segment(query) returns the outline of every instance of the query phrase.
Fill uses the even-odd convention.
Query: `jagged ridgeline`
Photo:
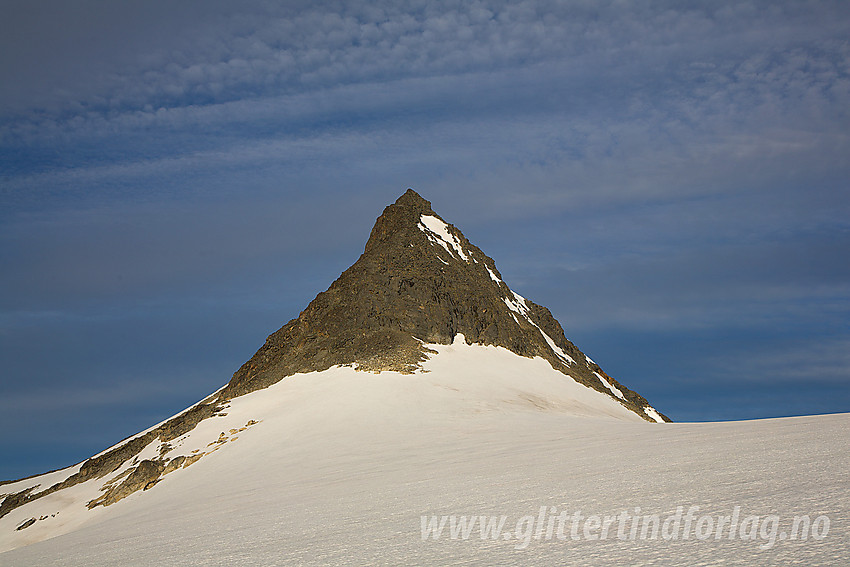
[[[81,464],[79,471],[60,482],[39,491],[35,487],[7,495],[0,504],[0,517],[28,502],[88,480],[102,478],[138,456],[143,449],[158,440],[162,456],[170,451],[169,442],[193,430],[200,421],[219,415],[231,399],[267,387],[295,373],[321,371],[337,365],[348,365],[366,371],[414,372],[430,353],[427,344],[449,344],[461,333],[468,343],[501,346],[523,357],[541,357],[566,376],[613,399],[648,421],[670,421],[639,395],[608,375],[564,336],[563,329],[548,310],[514,293],[503,281],[494,261],[464,237],[460,230],[443,220],[419,194],[409,188],[397,201],[386,208],[376,222],[361,257],[296,317],[266,339],[265,344],[238,370],[223,389],[162,424],[129,439]],[[126,470],[126,478],[88,506],[107,505],[136,490],[149,488],[170,471],[189,464],[200,457],[188,455],[178,465],[157,457],[142,460]]]

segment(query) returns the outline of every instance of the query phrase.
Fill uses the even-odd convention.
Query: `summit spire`
[[[423,212],[433,212],[431,209],[431,203],[419,195],[416,191],[409,187],[395,202],[395,205],[404,207],[413,208],[420,210]]]
[[[236,372],[221,396],[225,399],[266,387],[293,373],[324,370],[335,365],[353,365],[364,370],[413,372],[428,355],[427,343],[450,344],[461,333],[467,342],[500,346],[524,357],[542,357],[558,370],[582,384],[610,396],[645,418],[655,420],[644,408],[649,408],[647,401],[606,374],[565,337],[563,330],[548,310],[514,293],[502,279],[494,261],[433,210],[430,202],[410,188],[392,204],[386,207],[375,223],[362,256],[298,316],[268,338],[264,346]]]

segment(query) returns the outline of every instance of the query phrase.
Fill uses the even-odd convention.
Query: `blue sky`
[[[850,411],[850,6],[845,2],[547,2],[393,2],[41,1],[5,0],[0,7],[0,423],[0,478],[18,477],[72,464],[186,407],[222,385],[260,345],[357,259],[380,210],[411,186],[496,261],[506,281],[519,293],[550,308],[573,341],[606,369],[675,420],[721,420]]]

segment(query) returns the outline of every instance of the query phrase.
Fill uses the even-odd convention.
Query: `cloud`
[[[177,13],[171,26],[187,26],[187,32],[145,49],[140,46],[136,62],[103,75],[78,96],[63,91],[53,111],[109,113],[216,104],[236,100],[318,91],[343,85],[390,82],[413,77],[436,77],[504,71],[560,61],[581,72],[626,64],[640,74],[665,65],[664,72],[697,74],[698,69],[722,70],[721,62],[735,61],[755,49],[760,56],[770,56],[778,44],[784,52],[791,37],[794,45],[823,45],[828,52],[843,48],[835,39],[843,30],[840,18],[829,17],[842,12],[841,4],[821,4],[821,10],[806,18],[794,13],[794,26],[776,31],[777,10],[768,4],[742,11],[736,2],[702,10],[656,11],[634,3],[594,3],[592,8],[548,2],[529,1],[517,3],[431,3],[419,11],[401,3],[386,3],[378,8],[357,3],[270,6],[250,3],[235,14],[218,4],[204,10],[206,25],[188,26],[186,19]],[[758,70],[751,64],[736,70],[734,78],[742,84],[758,76]],[[101,25],[107,31],[126,17],[138,17],[114,9],[110,19]],[[143,30],[154,27],[156,9],[141,18]],[[78,104],[77,109],[61,105]]]
[[[667,161],[692,161],[721,152],[740,160],[817,151],[832,146],[838,154],[847,148],[848,46],[841,38],[841,18],[830,18],[840,7],[825,4],[815,15],[792,14],[777,34],[776,21],[787,14],[764,5],[696,11],[654,11],[627,3],[584,8],[526,2],[514,5],[448,4],[416,11],[391,4],[372,10],[354,3],[339,13],[322,5],[283,9],[250,7],[235,17],[214,7],[205,18],[211,22],[157,49],[140,52],[138,61],[89,82],[87,92],[62,91],[52,104],[6,115],[0,124],[0,142],[8,151],[12,183],[35,172],[111,167],[148,170],[152,162],[191,166],[200,154],[233,162],[243,155],[246,167],[261,149],[304,140],[339,138],[339,146],[347,146],[352,129],[374,148],[397,147],[396,138],[408,134],[424,141],[443,142],[430,131],[433,124],[460,124],[478,137],[458,140],[456,145],[475,150],[468,161],[488,168],[493,136],[507,152],[506,139],[517,131],[504,127],[504,116],[521,117],[530,130],[515,141],[516,160],[546,165],[568,161],[622,161],[649,147]]]

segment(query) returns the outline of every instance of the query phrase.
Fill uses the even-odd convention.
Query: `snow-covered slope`
[[[13,510],[0,520],[0,552],[73,530],[99,517],[105,507],[92,506],[124,481],[135,465],[145,460],[160,461],[172,469],[160,482],[199,468],[195,463],[209,459],[220,450],[227,451],[242,438],[259,438],[272,447],[298,430],[310,435],[336,436],[349,422],[370,424],[368,420],[403,424],[411,420],[490,412],[507,412],[526,407],[575,415],[608,417],[639,422],[638,416],[612,400],[556,371],[542,358],[530,359],[518,356],[503,348],[491,346],[467,345],[462,334],[452,345],[427,345],[434,353],[419,372],[409,376],[389,371],[381,373],[361,372],[352,367],[335,367],[325,371],[294,375],[275,385],[234,399],[216,416],[203,421],[190,432],[166,443],[156,438],[135,457],[104,478],[96,478],[38,499]],[[79,470],[80,465],[63,470],[1,486],[0,494],[13,494],[34,486],[36,492],[60,482]],[[257,448],[257,459],[263,460],[267,448]],[[123,498],[107,505],[123,506]],[[34,518],[28,527],[16,529]]]
[[[107,507],[85,508],[108,478],[88,482],[20,507],[0,520],[3,549],[51,538],[0,554],[0,565],[419,565],[782,564],[801,559],[806,564],[846,564],[850,488],[849,415],[708,424],[650,424],[609,397],[569,379],[544,360],[521,357],[497,346],[467,345],[460,336],[452,345],[427,345],[435,352],[416,374],[358,372],[350,366],[291,376],[265,389],[233,399],[222,414],[201,422],[162,453],[159,441],[146,448],[140,458],[204,454],[191,465],[168,474],[149,490],[135,492]],[[584,538],[582,523],[574,541],[567,524],[566,539],[522,532],[545,510],[544,525],[563,511],[602,518],[641,508],[641,514],[672,515],[678,506],[699,506],[696,516],[749,515],[777,515],[781,529],[788,531],[795,516],[826,517],[831,521],[825,538],[781,541],[777,533],[771,546],[770,538],[696,539],[663,539],[617,539],[615,525],[604,540]],[[483,540],[476,525],[467,539],[451,537],[448,522],[442,536],[423,540],[422,516],[506,516],[503,534]],[[9,529],[36,515],[47,516],[22,530]],[[75,471],[56,471],[47,484]]]

